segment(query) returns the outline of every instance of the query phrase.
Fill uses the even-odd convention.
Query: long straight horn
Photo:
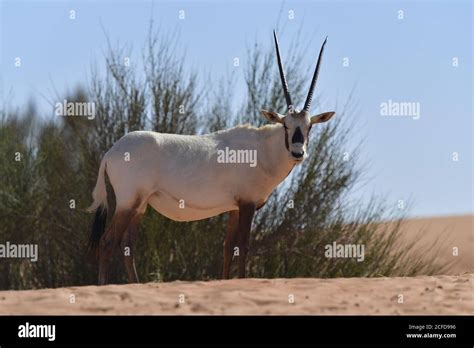
[[[311,106],[314,88],[315,88],[316,82],[318,78],[321,61],[321,60],[325,45],[327,41],[327,36],[321,47],[317,63],[315,70],[310,87],[305,104],[303,110],[309,112]]]
[[[281,59],[278,41],[277,36],[275,30],[273,32],[276,49],[278,64],[281,81],[286,101],[288,109],[293,105],[291,99],[284,71],[283,66]]]

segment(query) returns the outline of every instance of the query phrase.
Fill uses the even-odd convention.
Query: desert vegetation
[[[259,110],[269,108],[283,113],[286,107],[279,79],[273,47],[256,42],[248,48],[246,62],[241,68],[213,83],[196,69],[189,68],[178,39],[179,33],[151,29],[143,45],[141,64],[124,64],[130,53],[126,45],[117,47],[109,43],[104,62],[95,62],[97,67],[104,63],[104,69],[91,69],[91,81],[85,81],[72,93],[53,96],[54,102],[94,102],[96,114],[94,119],[77,116],[60,117],[40,112],[33,102],[21,107],[4,106],[1,111],[0,134],[0,242],[38,244],[39,261],[0,259],[0,289],[23,289],[93,284],[98,280],[96,262],[87,252],[87,242],[92,216],[84,211],[90,203],[100,161],[104,153],[127,132],[144,129],[181,134],[203,134],[246,122],[258,127],[264,123]],[[374,197],[368,204],[348,199],[348,194],[364,177],[364,166],[357,157],[363,147],[350,145],[349,139],[354,136],[356,105],[352,99],[336,106],[336,120],[312,131],[308,160],[282,184],[256,216],[251,235],[248,275],[252,277],[366,277],[430,274],[440,270],[442,266],[410,253],[411,246],[398,247],[400,226],[403,216],[395,210],[387,209],[380,198]],[[149,208],[141,226],[137,249],[137,268],[141,281],[203,280],[221,278],[226,215],[191,223],[172,222]],[[304,101],[304,71],[299,56],[303,53],[296,43],[302,42],[295,38],[293,47],[285,54],[288,80],[294,100]],[[333,259],[325,257],[323,246],[334,243],[365,244],[365,258],[363,262],[348,258]],[[236,103],[234,92],[236,79],[243,79],[246,87],[243,102]],[[117,257],[112,282],[125,282],[122,261]],[[396,222],[381,229],[377,222],[388,219]],[[316,96],[315,109],[321,99]]]

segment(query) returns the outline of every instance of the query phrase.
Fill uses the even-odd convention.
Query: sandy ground
[[[222,314],[226,315],[287,314],[301,314],[305,315],[328,314],[474,314],[473,287],[474,274],[459,276],[424,276],[405,278],[370,278],[309,279],[236,279],[224,281],[155,283],[124,285],[93,286],[21,291],[8,291],[0,292],[0,314],[48,315],[79,314],[105,315],[114,314]],[[71,295],[75,296],[75,303],[70,303]]]
[[[297,314],[309,315],[320,314],[435,314],[474,314],[474,243],[473,216],[458,216],[437,218],[408,220],[403,227],[402,239],[408,243],[418,240],[418,246],[415,251],[421,255],[430,255],[437,252],[437,261],[444,263],[454,263],[445,275],[390,278],[286,279],[236,279],[224,281],[152,283],[143,284],[76,287],[22,291],[0,291],[0,314],[28,315],[46,315],[89,314],[94,315],[127,314],[135,315],[142,314],[166,315],[179,314],[222,314],[226,315]],[[459,256],[453,256],[453,247],[459,247]]]

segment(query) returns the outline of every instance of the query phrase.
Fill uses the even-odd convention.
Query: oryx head
[[[287,114],[283,115],[273,111],[262,110],[262,113],[266,119],[272,122],[280,123],[283,125],[285,140],[285,144],[289,154],[296,162],[300,162],[307,157],[307,145],[310,130],[313,124],[327,122],[336,112],[327,112],[313,116],[310,115],[310,109],[314,90],[318,76],[320,67],[321,59],[327,39],[323,42],[319,55],[315,70],[304,106],[303,110],[300,111],[294,108],[289,91],[280,54],[278,40],[274,30],[274,37],[279,70],[283,89],[288,109]]]

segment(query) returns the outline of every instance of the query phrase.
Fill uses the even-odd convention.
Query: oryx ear
[[[335,112],[326,112],[311,117],[311,124],[321,123],[326,122],[332,118],[335,114]]]
[[[261,111],[262,115],[269,121],[273,123],[279,123],[283,124],[283,122],[284,116],[272,111],[262,110]]]

